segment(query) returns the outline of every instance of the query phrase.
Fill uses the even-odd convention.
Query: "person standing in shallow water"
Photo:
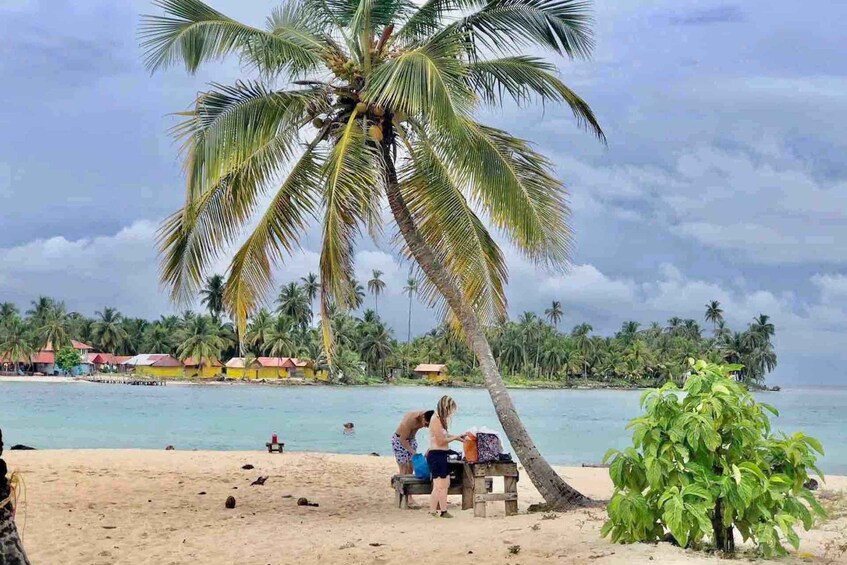
[[[446,518],[452,517],[447,511],[447,498],[450,481],[450,474],[448,461],[449,443],[453,441],[464,441],[464,435],[449,435],[448,430],[451,420],[457,409],[457,403],[450,397],[445,395],[439,401],[435,414],[432,418],[429,427],[430,447],[427,453],[427,460],[432,477],[433,488],[430,500],[430,509],[434,516],[440,516]]]

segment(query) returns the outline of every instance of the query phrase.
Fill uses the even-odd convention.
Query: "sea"
[[[448,389],[437,387],[350,387],[242,385],[174,385],[155,387],[83,383],[0,382],[0,424],[6,448],[19,443],[40,449],[63,448],[130,448],[163,449],[170,444],[180,450],[259,450],[276,433],[289,450],[391,456],[391,437],[402,415],[408,411],[434,408],[441,395],[450,394],[460,407],[451,429],[457,432],[479,427],[498,431],[509,449],[485,389]],[[608,448],[625,448],[632,443],[625,425],[639,414],[640,390],[511,390],[511,394],[525,424],[542,453],[551,463],[566,465],[598,464]],[[800,430],[821,440],[826,452],[819,465],[825,473],[847,475],[847,388],[785,388],[779,392],[759,392],[756,397],[778,408],[780,415],[772,419],[774,428],[790,434]],[[353,433],[344,432],[347,421],[354,424]]]

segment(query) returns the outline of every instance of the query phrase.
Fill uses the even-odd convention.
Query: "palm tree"
[[[201,304],[205,305],[211,316],[216,320],[220,318],[224,310],[224,306],[225,280],[223,276],[218,274],[214,274],[206,279],[206,284],[200,293],[202,297]]]
[[[764,343],[769,343],[771,337],[775,336],[775,326],[770,320],[770,316],[763,314],[761,314],[754,319],[754,323],[750,325],[750,330],[759,336]]]
[[[276,313],[287,316],[295,321],[300,327],[304,331],[311,321],[312,312],[311,307],[306,291],[295,282],[291,282],[282,287],[277,300],[278,308]]]
[[[674,316],[668,320],[668,324],[667,329],[669,333],[674,333],[682,325],[683,321],[680,317]]]
[[[49,312],[54,309],[56,302],[52,298],[44,296],[39,296],[37,299],[31,302],[32,307],[26,313],[36,328],[42,326]]]
[[[43,314],[36,329],[40,346],[45,347],[50,344],[54,352],[58,353],[63,347],[70,346],[72,342],[70,331],[70,320],[65,310],[64,304],[60,303],[54,303],[52,307]]]
[[[221,353],[226,344],[219,334],[219,330],[211,318],[203,315],[193,317],[178,333],[179,344],[177,348],[178,357],[182,361],[190,357],[202,368],[205,363],[219,361]]]
[[[311,307],[317,297],[320,290],[320,282],[318,276],[311,272],[305,277],[301,277],[302,285],[303,289],[307,296]]]
[[[18,316],[18,309],[16,305],[10,302],[4,302],[0,304],[0,326],[3,326],[14,318]]]
[[[558,325],[563,316],[563,311],[562,306],[560,301],[552,301],[551,307],[545,310],[545,315],[548,320],[553,326],[558,328]]]
[[[295,325],[292,319],[284,315],[280,315],[276,319],[274,323],[270,328],[268,332],[267,339],[264,344],[265,351],[270,355],[274,357],[291,357],[295,355],[296,344],[292,334]]]
[[[92,335],[97,346],[102,350],[114,354],[126,341],[128,336],[126,331],[122,325],[123,316],[115,308],[107,307],[95,313],[98,319],[92,324]]]
[[[407,282],[402,291],[409,296],[408,314],[407,343],[411,342],[411,330],[412,308],[412,301],[414,296],[418,291],[419,286],[416,278],[410,276],[407,280]]]
[[[723,321],[723,311],[720,306],[720,302],[716,300],[711,300],[706,306],[705,320],[713,323],[713,329],[716,333],[718,324]]]
[[[381,278],[383,271],[379,270],[372,270],[372,278],[367,282],[368,290],[374,295],[375,303],[375,311],[378,315],[378,298],[385,288],[385,282]]]
[[[142,350],[153,353],[166,353],[170,354],[174,352],[176,335],[167,325],[160,323],[155,323],[147,328],[144,333],[144,337],[142,341]]]
[[[265,352],[267,343],[268,343],[271,330],[275,323],[274,316],[263,307],[251,318],[246,330],[246,343],[252,348],[254,352],[261,353]]]
[[[501,378],[483,327],[505,315],[505,263],[502,251],[476,213],[478,207],[532,262],[564,268],[570,247],[565,194],[551,163],[524,141],[474,119],[480,104],[498,106],[504,96],[522,104],[531,99],[568,104],[578,120],[604,139],[590,107],[554,75],[555,66],[538,56],[513,55],[516,44],[524,53],[539,49],[574,58],[588,57],[593,43],[585,1],[488,0],[477,4],[448,0],[421,5],[393,0],[291,1],[270,16],[266,30],[237,23],[198,0],[158,0],[166,15],[145,17],[140,31],[148,69],[155,71],[181,62],[192,73],[204,62],[235,54],[260,78],[202,92],[175,132],[184,140],[189,168],[186,207],[166,220],[162,230],[163,261],[162,278],[177,300],[191,295],[218,250],[234,243],[263,190],[287,164],[291,170],[256,227],[236,253],[228,270],[227,304],[240,329],[270,287],[273,263],[296,245],[312,217],[322,220],[321,305],[324,344],[331,354],[332,336],[327,310],[332,303],[348,307],[354,302],[350,286],[355,240],[366,229],[378,234],[381,227],[380,203],[385,195],[407,255],[413,258],[442,297],[477,357],[500,422],[534,484],[548,503],[561,508],[588,500],[561,480],[541,456],[522,423]],[[273,86],[287,83],[295,88],[277,90]],[[313,136],[303,147],[300,134]]]
[[[4,324],[0,337],[0,355],[6,359],[14,365],[16,375],[21,361],[25,361],[29,363],[33,355],[38,348],[34,345],[30,335],[29,329],[24,321],[20,318],[16,316],[11,318]]]
[[[352,279],[350,283],[351,292],[349,308],[353,310],[358,310],[364,302],[365,294],[364,288],[356,279]]]
[[[367,363],[372,373],[382,369],[381,377],[385,379],[384,366],[384,361],[391,353],[393,349],[393,340],[389,330],[381,323],[376,323],[371,325],[364,333],[361,340],[360,351],[360,355],[363,361]]]

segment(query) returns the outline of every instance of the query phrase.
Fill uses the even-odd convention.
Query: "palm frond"
[[[226,16],[199,0],[155,0],[153,4],[164,10],[165,16],[149,15],[143,16],[139,32],[142,46],[145,52],[145,65],[151,72],[182,62],[189,72],[195,72],[202,63],[219,59],[234,53],[247,57],[264,70],[275,73],[285,69],[295,74],[317,68],[322,62],[322,50],[313,42],[304,40],[302,34],[282,33],[273,33],[243,24]]]
[[[507,269],[502,252],[480,219],[474,212],[461,190],[469,184],[469,177],[457,178],[436,153],[428,138],[422,133],[410,148],[410,158],[400,173],[401,191],[421,235],[484,323],[490,323],[502,319],[506,311],[505,285],[507,281]],[[433,304],[441,304],[442,298],[432,283],[428,280],[423,283],[423,296]]]
[[[594,46],[591,28],[590,4],[582,0],[492,0],[478,11],[446,26],[440,33],[458,33],[466,39],[466,48],[474,59],[480,59],[483,53],[520,53],[534,45],[574,58],[588,58]]]
[[[495,226],[507,235],[518,250],[535,263],[553,269],[566,268],[570,250],[570,231],[567,221],[569,213],[562,184],[553,176],[552,165],[545,157],[532,149],[526,141],[510,136],[507,132],[486,126],[469,119],[457,120],[458,134],[452,132],[435,137],[435,144],[445,163],[471,180],[472,191],[475,201],[481,205]]]
[[[427,37],[443,28],[446,18],[452,15],[458,15],[469,10],[478,9],[485,4],[484,0],[427,0],[407,20],[397,34],[398,38],[405,42],[412,42]]]
[[[256,227],[234,256],[229,267],[224,297],[226,306],[239,331],[239,335],[244,335],[247,318],[272,288],[272,268],[299,246],[301,235],[306,231],[309,218],[316,219],[321,183],[320,171],[325,157],[311,145],[293,167],[272,200]]]
[[[466,78],[467,69],[460,59],[462,45],[461,40],[457,35],[443,34],[386,62],[374,71],[372,80],[363,94],[363,99],[376,104],[389,106],[396,112],[402,112],[410,116],[426,116],[428,120],[445,123],[457,116],[467,115],[472,109],[475,102],[474,93],[467,87]]]
[[[306,106],[313,99],[305,94],[278,92],[270,93],[258,88],[246,88],[241,85],[228,89],[221,89],[200,98],[197,108],[179,128],[179,133],[188,136],[186,162],[188,174],[185,206],[165,220],[159,231],[159,244],[164,256],[161,271],[161,281],[171,289],[172,298],[182,303],[198,290],[205,270],[239,234],[271,179],[277,174],[293,154],[298,138],[297,132]]]
[[[297,140],[296,130],[306,121],[308,110],[323,111],[328,107],[326,92],[322,87],[290,91],[274,91],[257,82],[238,82],[232,86],[213,84],[211,90],[198,96],[194,111],[183,114],[188,117],[173,129],[174,136],[187,140],[188,150],[192,152],[189,173],[191,195],[199,194],[247,164],[255,167],[273,165],[268,159],[258,160],[254,158],[273,143],[282,151],[283,158],[289,155]]]
[[[601,141],[605,142],[605,136],[593,112],[587,103],[554,75],[555,66],[540,58],[524,55],[487,60],[474,61],[468,64],[468,83],[474,91],[480,93],[485,102],[492,105],[502,104],[503,98],[508,95],[520,106],[538,97],[541,101],[564,102],[569,105],[579,125],[591,130]]]
[[[332,343],[328,312],[331,304],[337,304],[346,308],[351,303],[350,282],[353,278],[353,243],[372,212],[369,208],[373,201],[369,193],[376,182],[377,172],[375,151],[367,144],[365,134],[354,110],[335,142],[331,152],[322,168],[325,213],[323,229],[323,241],[320,264],[322,329],[325,346],[330,353]]]

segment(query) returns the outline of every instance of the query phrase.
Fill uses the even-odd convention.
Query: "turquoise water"
[[[390,437],[404,411],[431,408],[445,392],[454,397],[460,408],[453,428],[460,431],[477,425],[500,429],[488,396],[484,390],[411,387],[340,388],[336,387],[193,386],[139,387],[119,385],[67,383],[4,383],[0,383],[0,424],[7,447],[18,442],[40,448],[163,448],[169,444],[181,449],[242,450],[260,449],[275,431],[290,450],[390,454]],[[517,390],[511,392],[524,421],[544,455],[555,464],[599,463],[608,447],[624,448],[630,443],[624,425],[638,414],[639,391],[590,390]],[[760,394],[760,398],[776,406],[782,415],[774,420],[775,426],[787,432],[802,430],[821,439],[827,451],[820,465],[826,473],[847,474],[847,388],[809,389]],[[355,434],[343,434],[342,423],[355,422]]]

